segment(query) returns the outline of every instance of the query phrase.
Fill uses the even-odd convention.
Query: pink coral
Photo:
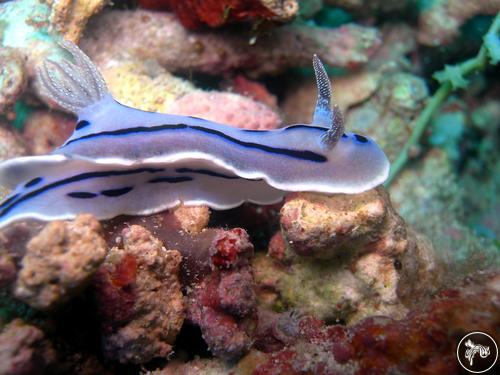
[[[276,96],[269,92],[265,85],[257,81],[251,80],[247,78],[242,74],[238,74],[229,82],[228,81],[223,87],[228,90],[242,95],[247,96],[259,102],[263,103],[267,105],[271,108],[277,108],[277,100]]]
[[[281,124],[281,120],[277,113],[271,110],[265,105],[254,101],[249,98],[231,93],[211,92],[206,92],[198,91],[183,96],[172,103],[170,112],[177,114],[194,116],[242,128],[256,130],[268,130],[277,128]]]

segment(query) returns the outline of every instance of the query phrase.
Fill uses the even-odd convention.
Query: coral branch
[[[446,66],[444,70],[434,74],[434,78],[439,81],[441,85],[431,98],[426,106],[414,124],[412,133],[395,161],[392,165],[390,175],[385,184],[386,187],[390,186],[397,176],[405,166],[409,159],[409,152],[413,147],[417,145],[434,113],[436,112],[448,96],[452,90],[463,86],[463,77],[472,72],[483,70],[488,64],[488,58],[491,64],[496,64],[496,52],[498,48],[495,43],[499,36],[500,30],[500,13],[498,13],[494,19],[488,31],[483,38],[484,42],[479,52],[475,57],[453,66]]]

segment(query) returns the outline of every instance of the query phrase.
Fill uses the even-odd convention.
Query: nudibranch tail
[[[42,93],[54,101],[60,106],[65,109],[76,114],[86,107],[102,99],[108,92],[105,82],[95,66],[89,58],[74,44],[65,40],[58,44],[72,55],[74,62],[62,61],[58,62],[47,59],[37,71],[39,79],[41,83]]]
[[[334,147],[344,132],[344,124],[342,115],[337,105],[334,106],[332,111],[331,102],[332,91],[329,77],[324,66],[316,54],[313,57],[313,66],[315,74],[318,92],[318,94],[315,111],[313,117],[312,125],[328,127],[329,129],[322,137],[322,142],[329,148]]]

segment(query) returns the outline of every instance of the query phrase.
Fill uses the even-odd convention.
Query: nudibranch
[[[46,60],[37,72],[44,94],[62,107],[78,116],[74,132],[64,144],[48,155],[14,158],[0,164],[0,184],[14,190],[0,205],[0,227],[16,220],[30,218],[45,220],[70,219],[81,213],[90,213],[101,219],[108,219],[122,214],[143,216],[180,205],[207,205],[215,209],[227,209],[235,207],[246,201],[262,204],[277,203],[288,192],[302,191],[328,193],[359,193],[383,183],[388,176],[389,164],[387,157],[372,139],[362,135],[344,132],[343,120],[337,105],[332,110],[330,79],[317,56],[312,57],[318,89],[318,99],[311,124],[298,124],[275,130],[259,131],[241,129],[194,117],[147,112],[119,104],[110,94],[102,77],[90,59],[74,44],[64,40],[60,45],[71,54],[72,59],[59,62]]]

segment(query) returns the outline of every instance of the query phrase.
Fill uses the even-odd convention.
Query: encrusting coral
[[[329,325],[311,316],[289,313],[262,316],[268,328],[260,331],[256,339],[259,350],[254,349],[233,366],[215,359],[198,359],[186,362],[174,361],[159,371],[154,371],[153,375],[188,374],[253,374],[257,375],[286,374],[296,375],[307,373],[320,374],[373,374],[374,370],[382,374],[397,372],[408,374],[458,373],[459,367],[455,354],[457,340],[469,332],[471,322],[475,322],[477,329],[486,332],[494,332],[499,322],[496,306],[499,296],[499,277],[489,274],[479,277],[476,283],[462,285],[443,291],[429,303],[420,302],[418,307],[400,321],[382,316],[366,318],[351,326]]]
[[[108,358],[124,363],[143,363],[158,357],[167,357],[172,350],[172,346],[184,320],[184,305],[178,275],[182,255],[176,250],[166,250],[161,242],[142,226],[133,225],[122,231],[120,237],[116,238],[118,245],[110,250],[103,264],[95,276],[93,282],[93,289],[101,319],[104,355]]]
[[[199,326],[210,351],[216,356],[226,360],[233,360],[239,358],[249,350],[253,342],[253,337],[256,324],[256,300],[253,276],[249,261],[253,254],[253,247],[246,232],[242,229],[236,228],[229,231],[217,231],[212,239],[209,251],[212,272],[198,282],[191,284],[187,297],[187,317],[190,322]]]
[[[81,291],[88,282],[106,256],[106,249],[105,242],[100,233],[101,227],[98,221],[90,215],[79,215],[74,222],[55,221],[50,223],[37,235],[28,242],[26,253],[21,262],[22,266],[17,278],[14,291],[15,296],[37,309],[46,310],[53,309]]]
[[[160,10],[173,10],[184,26],[188,28],[197,29],[204,25],[212,27],[219,27],[229,23],[240,22],[260,22],[264,20],[283,22],[290,21],[297,13],[299,9],[299,5],[297,0],[252,0],[248,1],[234,0],[210,0],[201,2],[197,1],[187,0],[181,2],[174,0],[162,0],[158,1],[144,0],[140,0],[139,5],[144,8]]]
[[[433,243],[437,250],[437,257],[447,263],[450,268],[447,273],[450,279],[483,268],[495,268],[498,264],[498,248],[493,241],[479,235],[467,225],[470,215],[467,211],[467,201],[471,199],[477,200],[484,200],[488,208],[483,211],[495,210],[495,205],[491,203],[487,187],[479,186],[475,178],[468,177],[473,186],[467,189],[455,173],[453,163],[442,150],[436,149],[426,155],[415,163],[414,170],[404,170],[391,187],[391,196],[395,206],[400,213],[413,228],[426,235]],[[483,168],[480,179],[488,178]],[[495,219],[489,225],[495,225]],[[469,197],[473,191],[474,197]]]
[[[256,375],[263,375],[283,373],[294,374],[312,373],[317,374],[373,374],[375,369],[382,374],[397,372],[408,374],[437,373],[458,373],[459,367],[455,354],[457,340],[470,331],[471,321],[481,332],[495,332],[499,319],[496,306],[499,296],[499,277],[488,275],[478,283],[464,286],[444,291],[430,303],[422,305],[404,318],[398,321],[382,316],[367,318],[350,327],[337,325],[325,326],[322,322],[310,317],[293,317],[289,323],[295,327],[295,343],[288,345],[281,350],[267,354],[253,351],[237,365]]]
[[[49,18],[51,29],[62,35],[66,39],[77,43],[89,18],[103,9],[110,1],[106,0],[47,0],[46,3],[50,7],[51,11]]]
[[[399,152],[406,142],[412,130],[412,120],[419,115],[424,107],[429,95],[427,86],[424,80],[418,76],[408,73],[391,73],[383,74],[376,94],[365,102],[350,111],[346,117],[346,123],[349,128],[360,132],[369,134],[380,141],[390,160],[395,160]],[[382,123],[386,126],[377,126]]]
[[[5,326],[0,333],[0,373],[7,375],[16,375],[41,374],[56,360],[56,353],[54,349],[43,333],[38,327],[27,324],[20,319],[15,319]]]

